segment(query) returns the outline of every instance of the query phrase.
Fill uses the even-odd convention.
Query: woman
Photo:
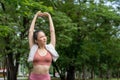
[[[46,12],[42,13],[43,12],[38,11],[35,15],[32,21],[29,31],[29,39],[30,53],[28,58],[28,62],[32,62],[33,64],[33,68],[29,77],[29,80],[51,80],[50,78],[49,71],[52,60],[55,61],[56,61],[59,56],[55,49],[56,40],[55,36],[55,32],[53,22],[50,14]],[[50,43],[46,45],[47,41],[47,38],[44,32],[42,31],[35,31],[34,33],[34,28],[37,17],[42,17],[44,16],[48,17],[50,29]]]

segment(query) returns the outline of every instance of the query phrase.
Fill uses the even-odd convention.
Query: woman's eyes
[[[47,37],[45,36],[41,36],[40,38]]]

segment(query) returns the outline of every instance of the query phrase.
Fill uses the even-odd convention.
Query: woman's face
[[[44,32],[38,32],[37,40],[36,40],[38,44],[40,44],[45,45],[47,41],[47,38]]]

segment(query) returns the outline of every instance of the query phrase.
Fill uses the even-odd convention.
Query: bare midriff
[[[33,65],[32,73],[39,74],[48,74],[49,72],[49,70],[50,66],[46,65],[35,65],[34,67]]]

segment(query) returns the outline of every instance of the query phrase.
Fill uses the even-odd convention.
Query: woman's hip
[[[29,77],[29,80],[51,80],[50,75],[48,74],[39,74],[31,73]]]

